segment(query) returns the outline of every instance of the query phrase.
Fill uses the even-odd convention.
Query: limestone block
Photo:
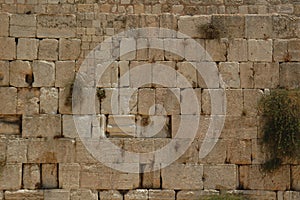
[[[10,18],[10,36],[17,37],[35,37],[36,35],[36,17],[35,15],[17,14],[13,14]]]
[[[142,173],[143,179],[140,181],[143,188],[152,188],[152,189],[156,188],[160,188],[161,184],[160,180],[160,170],[153,171],[154,168],[159,168],[159,164],[154,164],[154,165],[150,163],[151,164],[142,164],[140,167],[140,173]],[[145,170],[149,170],[151,172],[145,172]]]
[[[133,38],[122,38],[121,42],[120,43],[120,60],[124,61],[125,60],[134,60],[136,57],[136,40]],[[129,53],[126,53],[127,52]]]
[[[272,62],[272,50],[273,52],[272,45],[272,40],[270,39],[265,40],[261,40],[249,39],[248,42],[248,60],[251,61]]]
[[[28,190],[24,189],[26,190],[10,191],[5,191],[5,199],[10,200],[17,200],[21,199],[32,200],[44,200],[44,194],[43,190]]]
[[[251,140],[230,140],[229,143],[227,150],[227,154],[226,163],[237,164],[251,164],[252,146],[252,144]]]
[[[227,46],[228,41],[225,39],[217,40],[219,39],[216,39],[212,40],[206,40],[205,43],[206,50],[208,54],[211,58],[210,60],[217,61],[226,61],[227,49],[226,44]]]
[[[58,89],[56,88],[50,88],[44,87],[40,89],[40,113],[43,114],[57,114],[58,108]]]
[[[293,20],[292,18],[288,17],[285,15],[273,15],[272,17],[273,33],[273,37],[276,38],[292,38],[297,37],[297,33],[295,30],[296,24],[298,23],[297,20]]]
[[[65,87],[70,85],[74,82],[75,74],[75,62],[73,61],[57,61],[56,64],[56,69],[55,86],[58,87]]]
[[[135,117],[134,115],[109,115],[108,120],[107,128],[107,132],[108,132],[110,137],[131,137],[136,136],[136,132]]]
[[[37,36],[43,38],[64,38],[75,37],[76,27],[76,17],[75,15],[67,14],[53,15],[45,14],[41,14],[37,16]]]
[[[39,44],[37,39],[21,38],[18,40],[17,47],[17,59],[30,60],[38,59],[37,58],[38,48],[38,44]]]
[[[222,62],[219,64],[219,68],[220,76],[225,83],[227,88],[240,88],[240,75],[239,77],[240,72],[239,67],[239,63],[235,62]]]
[[[59,166],[59,187],[65,189],[75,189],[79,188],[80,169],[80,165],[76,163],[60,163]]]
[[[267,160],[268,151],[266,147],[263,143],[262,139],[253,139],[252,142],[252,164],[262,164],[266,162]]]
[[[164,138],[171,137],[170,122],[168,116],[160,116],[154,115],[156,116],[137,116],[136,121],[137,126],[136,129],[136,133],[137,137],[147,138],[149,137],[160,138]]]
[[[223,164],[226,162],[227,146],[229,145],[229,141],[227,140],[222,139],[218,139],[214,147],[208,154],[208,155],[203,158],[199,158],[199,161],[200,164]],[[198,148],[203,147],[204,140],[199,140],[198,144],[199,143]],[[215,142],[214,140],[208,141],[210,140],[204,142]],[[199,153],[197,151],[197,156],[199,157]]]
[[[288,40],[284,39],[276,39],[274,40],[273,49],[273,55],[274,61],[289,61],[291,58],[291,56],[289,52],[288,51]]]
[[[211,17],[209,16],[202,15],[200,16],[183,16],[179,17],[178,22],[178,26],[179,32],[184,34],[188,36],[186,37],[199,38],[206,38],[207,36],[206,30],[204,30],[205,26],[211,22]],[[178,36],[180,37],[184,37],[184,35],[179,34]]]
[[[118,114],[119,108],[119,98],[118,100],[119,95],[119,93],[118,95],[119,90],[115,88],[104,88],[103,90],[105,95],[101,98],[101,103],[100,101],[101,107],[101,114]]]
[[[70,198],[70,191],[68,190],[56,189],[54,190],[45,190],[44,193],[44,200],[58,200],[56,199],[65,200],[69,200]]]
[[[2,175],[0,177],[0,189],[3,190],[16,190],[21,189],[22,175],[22,164],[20,163],[18,164],[8,164],[1,166],[1,173]]]
[[[219,189],[217,190],[224,189],[236,189],[238,185],[238,170],[236,165],[231,165],[225,164],[223,165],[204,165],[203,170],[203,174],[204,182],[203,180],[204,189]]]
[[[45,114],[41,115],[23,116],[22,127],[22,136],[26,138],[27,137],[56,137],[61,135],[61,116],[59,115],[50,115]]]
[[[203,88],[213,89],[217,89],[220,88],[219,71],[216,63],[214,62],[198,62],[194,63],[193,63],[197,68],[197,75],[198,87]],[[207,72],[207,68],[210,68],[209,72],[208,70]]]
[[[148,42],[149,42],[149,47],[148,45],[149,51],[149,55],[148,60],[153,61],[160,61],[164,60],[164,55],[165,51],[164,46],[164,40],[162,39],[154,38],[150,38]]]
[[[41,87],[50,86],[54,86],[55,80],[55,65],[53,62],[41,61],[34,61],[33,64],[33,74],[34,78],[33,87]]]
[[[254,190],[252,189],[263,190],[288,190],[290,187],[290,170],[289,166],[283,166],[279,169],[271,173],[266,174],[262,172],[259,165],[252,165],[250,166],[240,166],[240,185],[242,185],[244,189],[249,189]]]
[[[54,39],[42,39],[44,40],[40,40],[39,45],[38,58],[42,60],[52,60],[54,61],[58,59],[58,40]]]
[[[2,37],[0,37],[0,41],[1,45],[0,50],[0,56],[1,60],[12,60],[16,58],[16,43],[14,38]]]
[[[118,85],[118,62],[114,61],[116,62],[112,62],[109,66],[106,66],[106,68],[104,72],[103,73],[103,68],[101,65],[97,65],[96,72],[96,79],[100,79],[99,80],[97,83],[97,87],[117,87]]]
[[[41,178],[40,166],[37,164],[24,164],[23,169],[23,186],[25,189],[29,189],[33,190],[39,188],[40,188],[41,182],[40,176]]]
[[[173,164],[161,170],[162,184],[162,188],[167,189],[186,189],[190,190],[197,189],[203,189],[203,183],[202,179],[203,173],[203,165],[198,165],[186,164],[188,165],[180,164]]]
[[[260,199],[269,200],[277,200],[276,192],[270,191],[251,190],[250,190],[236,190],[227,192],[229,194],[233,194],[240,195],[247,198],[247,197],[252,199],[255,200],[262,200]]]
[[[296,200],[300,198],[300,192],[296,191],[286,191],[285,193],[284,191],[283,200]]]
[[[41,183],[43,188],[51,189],[54,188],[58,188],[58,168],[57,164],[42,164],[42,169],[41,167],[42,172],[42,176],[41,177],[42,181]]]
[[[235,89],[228,89],[230,90],[226,90],[227,106],[226,110],[227,116],[241,116],[243,113],[243,90]]]
[[[254,63],[254,82],[255,88],[262,88],[260,89],[269,88],[276,88],[279,84],[279,64],[277,63]]]
[[[119,88],[119,107],[119,114],[128,115],[137,113],[137,98],[138,90],[134,88]]]
[[[9,84],[9,62],[5,61],[0,61],[0,86],[8,86]]]
[[[229,41],[228,56],[227,54],[228,61],[247,61],[248,59],[248,47],[247,40],[243,39],[233,39]]]
[[[21,118],[19,116],[15,116],[5,115],[0,117],[0,134],[11,135],[16,135],[20,134],[21,128]]]
[[[239,63],[240,71],[240,76],[241,88],[253,88],[254,86],[254,72],[253,63],[249,62],[245,63]]]
[[[72,114],[72,100],[73,86],[71,85],[72,86],[62,87],[64,88],[59,88],[59,99],[58,97],[59,103],[59,113],[64,114]]]
[[[149,200],[174,200],[175,198],[175,191],[173,190],[158,190],[150,189],[149,192]]]
[[[176,63],[173,61],[158,61],[151,65],[152,69],[152,77],[153,87],[176,87],[176,72],[175,67]]]
[[[294,40],[289,40],[288,43],[288,51],[290,58],[291,61],[300,61],[299,55],[300,53],[300,40],[298,39],[292,39]]]
[[[177,75],[176,79],[177,83],[177,87],[182,88],[188,88],[197,87],[198,82],[197,81],[197,73],[196,69],[191,63],[187,62],[179,62],[176,64],[177,70]]]
[[[151,88],[141,88],[143,89],[139,89],[138,94],[138,113],[144,115],[148,115],[152,112],[154,112],[155,106],[154,108],[155,100],[155,90]]]
[[[155,109],[156,114],[159,115],[168,115],[179,114],[180,112],[180,89],[178,88],[157,88],[155,92],[155,104],[157,105]]]
[[[300,178],[299,180],[300,172],[300,166],[298,165],[296,166],[291,166],[291,170],[292,174],[291,175],[292,183],[291,188],[294,190],[300,190],[299,187],[300,189]]]
[[[272,37],[273,28],[272,25],[272,17],[271,15],[261,16],[250,15],[246,16],[246,38],[267,39]]]
[[[0,94],[1,98],[0,111],[1,114],[16,114],[17,109],[17,89],[13,87],[0,87]]]
[[[119,83],[119,87],[128,87],[130,82],[130,78],[129,75],[124,75],[128,72],[129,74],[129,61],[120,61],[118,64],[119,70],[118,68],[119,72],[119,76],[120,78]],[[138,56],[138,51],[137,54]],[[139,57],[138,59],[140,60]]]
[[[185,56],[185,40],[183,39],[179,39],[167,38],[163,40],[164,44],[165,54],[165,59],[168,60],[172,61],[177,60],[183,60],[183,59]]]
[[[7,13],[1,13],[0,16],[0,36],[8,36],[9,34],[9,14]]]
[[[280,64],[279,77],[280,78],[279,83],[280,86],[289,89],[294,89],[299,87],[300,85],[300,63],[296,63],[298,62],[294,63],[284,63]]]
[[[263,95],[263,91],[262,90],[250,89],[245,89],[244,91],[243,89],[244,103],[243,114],[247,116],[257,116],[258,114],[258,110],[259,102]]]
[[[74,140],[62,138],[62,139],[51,140],[39,139],[30,140],[28,143],[28,162],[31,163],[68,163],[74,162],[75,158],[75,142]]]
[[[152,85],[152,65],[144,61],[131,61],[130,64],[129,78],[130,82],[130,87],[133,88],[138,88],[151,87]],[[138,69],[134,67],[141,67],[141,69]]]
[[[167,28],[172,30],[176,30],[178,26],[178,19],[179,17],[175,15],[168,13],[162,13],[160,17],[160,27]],[[162,36],[163,37],[170,37],[168,33],[166,36],[165,32]],[[170,34],[175,37],[176,37],[176,34]]]
[[[216,15],[212,16],[212,26],[214,27],[214,31],[217,31],[216,36],[218,36],[220,38],[244,38],[245,34],[245,16],[241,15],[230,15],[226,16],[222,15]]]
[[[201,90],[202,89],[198,88],[193,89],[191,88],[180,89],[180,97],[181,101],[180,104],[181,114],[196,115],[200,115],[201,113]],[[198,110],[196,109],[198,106]]]
[[[142,189],[136,189],[138,190],[133,190],[129,191],[126,195],[125,193],[124,200],[148,200],[148,190]]]
[[[71,191],[71,196],[70,200],[79,200],[83,199],[88,200],[98,200],[98,192],[93,191],[89,190],[79,189],[81,190],[77,190]]]
[[[183,191],[179,191],[176,196],[176,199],[181,200],[198,200],[200,196],[200,198],[208,198],[213,195],[218,195],[219,193],[219,191],[215,190],[196,190],[192,191],[188,190],[181,190]]]
[[[24,114],[28,115],[39,114],[40,91],[38,89],[34,88],[20,88],[18,92],[17,109],[17,113],[20,114]]]
[[[59,41],[59,60],[74,60],[78,59],[78,58],[80,54],[81,44],[81,40],[77,39],[65,39],[61,38]]]
[[[221,138],[228,139],[252,139],[257,138],[258,133],[257,126],[258,126],[258,122],[256,117],[238,116],[227,116],[225,120],[225,123],[221,134]]]
[[[223,100],[225,93],[223,90],[219,89],[204,89],[201,96],[202,99],[201,100],[202,105],[201,106],[203,114],[208,115],[209,115],[212,113],[215,115],[223,115],[225,112],[224,108],[225,104],[225,103]],[[214,99],[216,103],[215,103],[216,105],[211,106],[211,97],[212,95],[216,95],[220,96],[223,98]],[[211,95],[209,94],[213,94]]]
[[[101,200],[123,200],[123,195],[118,192],[120,191],[114,190],[109,190],[107,191],[100,191],[99,194]]]
[[[182,44],[184,47],[184,57],[186,61],[192,61],[196,62],[207,61],[207,59],[209,59],[206,54],[208,53],[206,52],[205,51],[205,40],[203,39],[185,39],[182,43],[184,44]],[[200,52],[194,50],[199,48]],[[181,42],[180,45],[181,49],[182,48],[181,46]],[[176,53],[176,50],[175,51]]]
[[[27,142],[21,139],[16,139],[14,140],[10,140],[8,141],[7,150],[7,163],[26,163],[27,161]]]
[[[18,61],[12,61],[10,64],[10,69],[9,73],[10,77],[10,85],[17,87],[27,87],[31,85],[34,80],[33,78],[31,65],[30,64],[28,61],[20,61],[16,60]]]

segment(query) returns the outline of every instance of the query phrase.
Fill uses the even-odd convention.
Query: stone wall
[[[264,174],[261,170],[261,164],[266,160],[266,153],[262,147],[261,117],[257,107],[257,102],[263,94],[274,88],[297,88],[300,84],[300,17],[300,1],[294,0],[258,1],[244,0],[166,0],[156,1],[123,0],[119,1],[101,0],[0,0],[0,149],[0,199],[11,200],[21,199],[70,200],[136,200],[152,199],[179,200],[198,199],[202,197],[226,191],[247,195],[254,199],[275,199],[279,200],[300,199],[300,162],[285,162],[281,168],[273,173]],[[74,78],[87,55],[98,45],[108,37],[126,30],[144,27],[160,27],[179,31],[195,39],[211,56],[226,86],[227,108],[224,127],[213,150],[205,158],[199,158],[199,152],[208,128],[211,111],[210,92],[220,92],[222,87],[218,84],[213,88],[207,88],[201,77],[190,64],[187,59],[162,50],[148,48],[121,56],[112,63],[101,80],[94,84],[104,95],[95,95],[96,111],[100,126],[95,126],[94,121],[90,121],[91,128],[85,131],[90,136],[97,130],[108,137],[117,145],[128,151],[137,152],[145,152],[160,148],[175,138],[180,116],[186,116],[189,121],[201,116],[201,121],[195,138],[185,153],[168,167],[145,173],[147,167],[159,166],[164,163],[153,163],[153,157],[139,164],[140,173],[126,173],[109,168],[94,158],[87,150],[78,135],[72,115],[72,93]],[[113,91],[120,95],[132,89],[133,77],[121,83],[120,78],[128,70],[146,63],[166,65],[185,76],[192,87],[182,86],[177,74],[170,74],[170,81],[171,87],[167,88],[156,85],[146,85],[137,89],[130,99],[129,111],[118,108],[116,113],[112,111],[111,103]],[[142,137],[150,123],[148,112],[154,103],[165,106],[165,125],[155,137]],[[156,37],[155,43],[163,47],[175,40],[183,45],[174,48],[182,49],[185,55],[193,55],[193,46],[189,46],[189,38],[173,36]],[[195,115],[194,107],[186,105],[190,113],[183,113],[181,107],[191,92],[196,92],[200,106],[199,115]],[[150,41],[132,40],[125,39],[120,41],[119,46],[146,44]],[[115,107],[123,100],[117,97]],[[180,102],[176,101],[176,96],[180,98]]]

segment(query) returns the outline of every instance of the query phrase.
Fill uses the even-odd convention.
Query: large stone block
[[[41,184],[41,175],[40,166],[37,164],[24,164],[23,169],[23,186],[25,189],[29,189],[33,190],[39,188],[40,188]]]
[[[59,163],[59,187],[65,189],[75,189],[79,188],[80,169],[80,165],[76,163],[64,163],[66,164],[61,163],[60,165]]]
[[[272,54],[273,50],[272,45],[272,41],[271,39],[263,40],[257,40],[251,39],[249,40],[248,41],[248,60],[252,61],[271,62],[272,62]]]
[[[248,62],[246,63],[241,63],[239,64],[240,68],[240,76],[241,88],[253,88],[254,86],[254,73],[253,64],[252,62]]]
[[[291,173],[292,171],[291,176],[292,183],[291,188],[294,190],[298,190],[296,191],[300,190],[300,166],[298,165],[296,166],[291,166]]]
[[[243,90],[237,89],[230,89],[226,90],[226,98],[227,102],[226,112],[227,116],[241,116],[243,112]]]
[[[75,37],[76,29],[76,17],[75,15],[67,14],[53,15],[45,14],[41,14],[37,16],[37,36],[43,38],[64,38]]]
[[[55,80],[55,65],[53,62],[41,61],[34,61],[33,64],[33,74],[34,78],[33,87],[41,87],[50,86],[54,86]]]
[[[100,191],[99,194],[101,200],[123,200],[123,196],[122,193],[121,195],[119,191],[115,190],[110,190],[106,191]]]
[[[0,59],[3,60],[14,60],[16,57],[16,43],[14,38],[2,37],[0,37],[0,45],[1,43],[0,50]]]
[[[79,189],[81,190],[77,190],[71,191],[71,193],[70,200],[83,200],[81,199],[90,200],[98,200],[98,192],[96,191],[87,190]]]
[[[226,16],[222,15],[213,15],[212,20],[212,25],[216,32],[217,30],[218,34],[218,37],[223,38],[244,38],[245,36],[245,16],[239,15],[230,15]]]
[[[108,119],[107,130],[108,133],[110,137],[135,137],[136,135],[136,131],[135,116],[133,115],[109,115]]]
[[[38,47],[38,41],[37,39],[21,38],[18,40],[17,49],[17,59],[30,60],[32,60],[37,59]]]
[[[36,17],[35,15],[17,14],[13,14],[10,18],[10,36],[17,37],[35,37],[36,35]]]
[[[300,192],[296,191],[286,191],[284,192],[278,192],[278,200],[296,200],[300,198]]]
[[[242,196],[246,198],[250,198],[252,200],[277,200],[277,197],[276,192],[270,191],[251,190],[250,190],[236,190],[227,192],[229,194],[233,194]]]
[[[267,39],[272,37],[273,30],[272,23],[272,15],[262,16],[248,15],[250,16],[246,16],[246,37],[248,38],[252,38]]]
[[[155,190],[151,189],[150,191],[149,189],[149,200],[174,200],[175,198],[175,191],[173,190]]]
[[[259,190],[288,190],[290,187],[290,170],[289,166],[283,166],[279,169],[271,173],[263,173],[259,165],[253,165],[249,166],[240,166],[240,184],[244,189]]]
[[[44,87],[40,89],[40,113],[43,114],[57,114],[58,108],[58,89],[56,88],[52,88]]]
[[[197,78],[197,73],[196,69],[191,63],[187,62],[179,62],[176,64],[177,70],[177,78],[176,76],[177,87],[182,88],[188,88],[197,87],[198,83]]]
[[[288,40],[286,39],[275,39],[273,45],[273,57],[274,61],[283,61],[287,62],[287,61],[291,60],[291,56],[289,52],[288,51]]]
[[[205,27],[211,22],[211,18],[210,16],[206,16],[202,15],[204,16],[181,16],[178,21],[178,26],[179,32],[180,32],[190,37],[197,38],[204,38],[208,37],[209,35],[207,36],[207,30],[205,30]],[[184,36],[180,34],[177,36],[182,37]]]
[[[206,50],[208,54],[211,58],[209,58],[210,60],[215,61],[226,61],[227,51],[227,43],[228,43],[227,39],[223,38],[223,39],[206,40],[205,43]]]
[[[248,59],[248,47],[247,40],[243,39],[233,39],[229,41],[228,56],[227,54],[228,61],[247,61]]]
[[[0,189],[3,190],[16,190],[21,189],[22,177],[22,165],[21,163],[19,164],[6,164],[1,166],[0,186]]]
[[[30,115],[39,114],[39,110],[40,110],[39,106],[40,102],[40,91],[36,88],[20,88],[18,92],[17,109],[17,113],[19,114],[23,114]]]
[[[252,139],[257,138],[258,134],[257,125],[258,127],[258,122],[256,117],[236,116],[227,116],[225,120],[225,123],[220,137],[226,139]]]
[[[251,140],[232,140],[228,142],[229,144],[227,150],[227,157],[226,159],[227,163],[236,164],[251,164],[252,154],[252,144]]]
[[[203,158],[199,158],[199,163],[204,164],[214,164],[212,165],[219,164],[223,164],[226,162],[227,156],[227,149],[230,143],[229,144],[229,140],[228,140],[221,139],[217,140],[215,145],[211,151]],[[199,147],[202,147],[204,141],[200,139],[199,143]],[[204,142],[207,144],[210,142],[215,142],[214,140],[208,141],[210,140]],[[199,157],[199,155],[197,151],[196,153],[197,155],[195,156]]]
[[[243,114],[247,116],[256,116],[258,115],[259,103],[259,102],[263,95],[264,94],[262,90],[250,89],[245,89],[244,91],[243,89],[244,106],[243,110]]]
[[[179,114],[180,112],[180,89],[178,88],[157,88],[155,91],[155,104],[160,104],[155,109],[156,114],[159,115],[168,115]]]
[[[294,40],[289,40],[288,45],[288,51],[289,55],[287,56],[289,56],[291,61],[300,61],[299,55],[300,53],[300,40],[298,39],[292,39]]]
[[[5,115],[0,117],[0,134],[11,135],[19,135],[21,131],[21,116],[17,116]]]
[[[148,190],[142,189],[138,189],[136,190],[132,190],[128,192],[128,193],[124,195],[124,200],[148,200],[148,192],[149,194]]]
[[[17,61],[12,61],[10,64],[9,77],[10,75],[10,85],[17,87],[26,87],[31,86],[31,85],[34,80],[32,73],[32,70],[30,62],[26,61],[22,61],[16,60]]]
[[[74,60],[78,59],[78,58],[80,54],[81,44],[81,40],[77,39],[65,39],[63,38],[59,40],[59,60]]]
[[[7,61],[0,61],[0,86],[8,86],[9,84],[9,62]]]
[[[55,189],[53,190],[45,190],[44,193],[44,200],[59,200],[57,199],[64,200],[69,200],[70,198],[70,192],[69,190]]]
[[[5,191],[5,199],[8,200],[18,200],[22,199],[31,200],[44,200],[44,191],[42,190],[28,190],[24,189],[26,190],[10,191]]]
[[[58,188],[58,165],[56,164],[42,164],[41,169],[41,183],[43,188],[51,189]]]
[[[22,130],[22,136],[26,138],[27,137],[49,137],[49,138],[53,137],[57,137],[61,135],[61,116],[59,115],[48,115],[44,114],[44,115],[23,116],[23,120],[22,125],[23,125]]]
[[[1,114],[16,114],[17,109],[17,89],[13,87],[0,87],[0,94],[1,98],[0,111]]]
[[[9,34],[9,14],[7,13],[1,13],[0,16],[0,36],[8,36]]]
[[[137,98],[138,90],[134,88],[119,88],[119,98],[118,102],[119,114],[125,115],[136,114],[137,112]]]
[[[152,112],[154,113],[155,109],[154,107],[155,103],[155,90],[151,88],[141,88],[143,89],[139,89],[138,94],[138,113],[144,115],[149,115],[151,111]]]
[[[186,164],[188,165],[180,164],[173,164],[161,170],[162,184],[162,188],[167,189],[176,189],[180,190],[185,189],[203,189],[203,183],[202,179],[203,173],[203,165],[198,165]]]
[[[202,198],[205,199],[211,197],[213,195],[219,195],[219,191],[215,190],[196,190],[192,191],[188,190],[182,190],[177,193],[176,198],[178,200],[198,200]]]
[[[280,65],[279,79],[280,77],[279,84],[280,86],[288,89],[292,89],[299,88],[300,84],[300,63],[283,63],[281,64]]]
[[[219,69],[220,75],[222,79],[226,85],[226,87],[231,88],[240,88],[240,75],[239,77],[240,72],[239,67],[239,63],[235,62],[221,62],[219,65]]]
[[[44,40],[40,40],[39,45],[38,58],[42,60],[54,60],[52,61],[58,60],[58,40],[54,39],[42,39]]]
[[[7,163],[26,163],[27,161],[27,141],[22,139],[16,139],[14,140],[10,140],[8,141],[7,150]]]
[[[75,76],[75,62],[73,61],[59,61],[57,62],[56,63],[56,73],[55,86],[58,87],[65,87],[70,85],[73,84]]]
[[[201,96],[202,99],[201,100],[202,105],[201,106],[203,114],[208,115],[209,115],[212,113],[215,115],[224,115],[225,113],[224,106],[225,108],[225,102],[223,101],[224,99],[225,91],[221,89],[204,89]],[[212,95],[216,96],[217,95],[223,98],[220,98],[214,99],[214,105],[212,105],[211,98]]]
[[[261,62],[263,63],[254,63],[254,82],[255,88],[260,88],[262,89],[267,88],[276,88],[279,84],[279,64],[277,63],[265,63]]]

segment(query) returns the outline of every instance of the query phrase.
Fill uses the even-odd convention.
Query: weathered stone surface
[[[240,170],[240,184],[244,187],[242,188],[254,190],[256,189],[259,190],[286,190],[290,188],[290,170],[289,166],[283,166],[279,169],[272,173],[264,174],[261,170],[259,165],[252,165],[250,166],[241,166],[239,172]]]
[[[282,196],[283,196],[283,200],[296,200],[300,198],[300,192],[296,191],[288,191],[284,192],[284,194],[279,194],[278,196],[278,200],[282,200]]]
[[[65,87],[70,85],[74,82],[75,74],[75,62],[73,61],[59,61],[57,62],[56,63],[56,67],[55,86],[58,87]]]
[[[9,84],[9,62],[5,61],[0,61],[0,86],[8,86]]]
[[[217,190],[224,189],[236,189],[238,185],[238,170],[236,165],[231,165],[226,164],[222,165],[204,165],[203,174],[204,182],[203,180],[204,189],[219,189]]]
[[[161,170],[162,182],[162,188],[167,189],[180,189],[178,190],[185,189],[203,189],[203,183],[202,179],[203,173],[203,165],[198,165],[186,164],[188,165],[180,164],[173,164]]]
[[[133,38],[122,38],[121,42],[120,43],[120,60],[124,61],[125,60],[134,60],[136,57],[136,51],[135,53],[136,45],[136,40]]]
[[[198,88],[193,89],[191,88],[180,89],[180,113],[186,115],[199,115],[201,112],[201,90],[202,89]],[[197,109],[198,107],[198,111]],[[195,106],[192,106],[193,105]]]
[[[239,67],[239,63],[235,62],[221,62],[219,65],[219,67],[220,75],[222,79],[226,85],[226,87],[231,88],[240,88],[240,75],[239,77],[240,72]]]
[[[6,164],[2,163],[1,169],[0,184],[0,189],[3,190],[17,190],[21,188],[22,176],[22,164]]]
[[[59,42],[59,59],[62,60],[74,60],[78,59],[79,55],[80,55],[80,51],[81,41],[78,39],[60,39]]]
[[[299,55],[300,53],[300,41],[299,39],[295,39],[293,40],[289,40],[288,45],[288,54],[290,55],[288,55],[291,61],[300,61]]]
[[[239,15],[230,15],[226,16],[218,15],[213,15],[212,18],[212,24],[215,30],[213,31],[217,31],[216,35],[221,38],[243,38],[245,35],[245,16]]]
[[[226,139],[253,139],[258,137],[258,129],[257,131],[258,122],[256,117],[236,116],[227,116],[225,120],[225,123],[220,137]]]
[[[201,100],[202,106],[201,106],[203,114],[208,115],[212,113],[215,115],[224,115],[225,113],[224,107],[225,105],[224,98],[225,92],[221,89],[204,89],[201,96],[202,99]],[[214,99],[215,103],[216,101],[216,106],[214,105],[213,107],[211,104],[211,96],[213,95],[215,96],[217,95],[223,98]],[[210,95],[211,93],[212,95]]]
[[[17,59],[30,60],[38,59],[37,58],[38,48],[38,44],[39,44],[37,39],[21,38],[18,40],[17,49]]]
[[[226,163],[237,164],[251,164],[251,162],[252,156],[251,158],[252,152],[252,144],[251,140],[230,140],[232,141],[228,141]]]
[[[40,96],[40,92],[38,89],[34,88],[28,89],[30,88],[20,88],[18,92],[17,109],[17,113],[20,114],[31,115],[35,114],[39,114],[39,108]]]
[[[206,30],[205,29],[205,25],[209,24],[211,21],[211,17],[209,16],[181,16],[178,21],[178,26],[179,32],[180,32],[187,35],[187,36],[195,38],[206,38],[207,36]],[[184,36],[179,34],[179,37],[183,37]]]
[[[137,112],[137,98],[138,90],[134,88],[119,88],[119,101],[118,99],[119,114],[125,115],[136,114]]]
[[[39,188],[40,188],[41,184],[41,178],[40,174],[41,174],[40,170],[40,166],[37,164],[25,164],[23,167],[23,186],[25,189],[29,189],[33,190]]]
[[[155,91],[155,104],[157,104],[160,106],[156,106],[155,111],[157,115],[166,115],[179,114],[180,112],[180,89],[178,88],[157,88]]]
[[[43,114],[57,114],[58,108],[58,92],[57,88],[52,88],[44,87],[40,89],[40,113]]]
[[[43,38],[64,38],[73,37],[75,36],[76,28],[76,19],[75,15],[70,15],[64,14],[56,15],[42,14],[37,16],[37,36]]]
[[[261,62],[263,63],[254,63],[254,73],[255,71],[254,78],[254,82],[255,88],[262,88],[260,89],[269,88],[276,88],[279,84],[279,64],[277,63],[265,63]]]
[[[55,200],[59,199],[64,200],[69,200],[70,198],[70,191],[68,190],[54,189],[56,190],[45,190],[44,193],[44,200]]]
[[[108,133],[110,137],[132,137],[136,136],[136,132],[135,117],[134,115],[109,115],[108,119],[107,130]]]
[[[292,183],[291,188],[293,190],[300,190],[300,178],[299,180],[300,172],[300,167],[299,165],[297,166],[291,166],[291,173],[292,171],[291,176]]]
[[[238,89],[230,89],[226,90],[226,97],[227,103],[226,112],[227,116],[241,116],[243,112],[243,91]],[[217,104],[216,106],[218,106]]]
[[[70,200],[83,200],[81,199],[90,200],[98,200],[98,192],[96,191],[87,190],[79,189],[81,190],[77,190],[71,191],[71,193]]]
[[[249,39],[248,42],[248,60],[253,61],[259,61],[264,62],[262,61],[268,62],[272,62],[272,41],[271,39],[263,40],[259,40]]]
[[[229,194],[233,194],[240,195],[246,198],[250,198],[254,200],[263,200],[261,199],[270,200],[277,200],[277,197],[276,192],[270,191],[251,190],[250,190],[236,190],[227,192]]]
[[[60,136],[61,134],[61,116],[59,115],[52,115],[42,114],[44,115],[40,115],[24,116],[23,119],[23,123],[22,121],[23,127],[22,136],[25,137],[51,137]]]
[[[35,37],[36,35],[36,16],[34,15],[16,14],[15,14],[10,17],[10,36],[17,37]]]
[[[150,191],[149,189],[149,200],[171,200],[175,199],[175,191],[173,190],[155,190],[151,189]]]
[[[177,193],[176,198],[178,200],[198,200],[200,198],[208,198],[213,195],[218,195],[219,193],[219,191],[215,190],[198,190],[192,191],[186,190],[182,190]]]
[[[0,113],[3,114],[16,114],[17,109],[17,89],[13,87],[1,87],[0,90],[1,101],[0,108]]]
[[[279,79],[280,77],[279,84],[280,86],[289,89],[294,89],[299,87],[300,85],[300,63],[281,63],[280,66]]]
[[[41,179],[42,180],[41,183],[43,188],[51,189],[54,188],[58,188],[58,168],[57,164],[42,164],[42,166],[41,171],[42,169],[41,176],[42,174]]]
[[[53,62],[41,61],[34,61],[33,64],[33,74],[34,78],[33,87],[41,87],[50,86],[54,86],[55,80],[55,65]]]
[[[249,15],[250,16],[246,16],[246,37],[248,38],[252,38],[267,39],[272,37],[272,33],[273,29],[272,24],[272,16],[269,15],[265,16],[261,16]]]
[[[58,58],[58,40],[54,39],[42,39],[44,40],[40,40],[39,45],[38,54],[38,58],[42,60],[57,60]]]
[[[244,91],[243,89],[244,103],[243,114],[247,116],[257,116],[258,114],[258,110],[259,102],[263,95],[263,91],[261,90],[245,89]]]
[[[18,61],[12,61],[10,64],[10,69],[9,73],[10,79],[10,83],[12,86],[19,87],[27,87],[31,85],[34,80],[33,78],[31,64],[27,61],[20,61],[16,60]]]
[[[0,36],[8,36],[9,34],[9,14],[7,13],[1,13],[0,16]]]
[[[227,54],[228,61],[247,61],[248,59],[248,45],[247,40],[243,39],[233,39],[229,41],[228,56]]]
[[[21,118],[18,116],[10,115],[0,116],[0,134],[11,135],[20,134],[21,128]]]
[[[75,189],[79,188],[80,169],[80,165],[76,163],[68,163],[62,164],[64,163],[60,164],[59,165],[59,187],[65,189]]]
[[[170,123],[168,116],[156,116],[158,115],[152,116],[150,116],[146,115],[148,116],[137,116],[136,119],[136,133],[137,137],[148,138],[148,137],[161,138],[166,138],[171,136]]]
[[[226,61],[227,49],[226,45],[227,45],[228,42],[227,39],[221,39],[219,40],[216,39],[212,40],[206,40],[205,42],[206,50],[209,55],[211,58],[208,60],[219,61]]]
[[[5,199],[10,200],[18,200],[22,199],[27,200],[44,200],[44,191],[40,190],[28,190],[24,189],[26,190],[10,191],[5,191]]]
[[[124,200],[148,200],[148,190],[142,189],[136,189],[138,190],[133,190],[129,191],[126,195],[125,193]]]
[[[178,62],[176,65],[178,74],[177,75],[176,79],[177,83],[177,87],[182,88],[189,88],[196,87],[198,82],[197,81],[197,72],[195,68],[191,63],[187,62]]]
[[[138,113],[144,115],[148,115],[152,112],[154,112],[155,96],[155,90],[150,88],[141,88],[143,89],[139,89],[138,94]]]
[[[16,58],[16,44],[14,38],[12,38],[0,37],[0,41],[1,45],[0,50],[0,58],[3,60],[12,60]]]
[[[254,86],[254,74],[253,63],[249,62],[247,63],[241,63],[239,64],[240,70],[240,76],[241,88],[253,88]]]
[[[284,39],[275,39],[273,45],[273,55],[274,61],[289,61],[291,58],[291,56],[289,52],[288,51],[288,40]]]
[[[123,200],[123,196],[118,192],[120,191],[114,190],[108,190],[106,191],[100,191],[99,194],[101,200]]]
[[[26,163],[27,161],[27,142],[21,139],[14,139],[16,140],[12,140],[8,141],[7,150],[7,163]]]

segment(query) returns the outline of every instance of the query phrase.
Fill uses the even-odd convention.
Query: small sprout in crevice
[[[97,88],[96,92],[97,94],[98,99],[99,97],[99,101],[100,101],[105,98],[106,98],[105,90],[101,88]]]

